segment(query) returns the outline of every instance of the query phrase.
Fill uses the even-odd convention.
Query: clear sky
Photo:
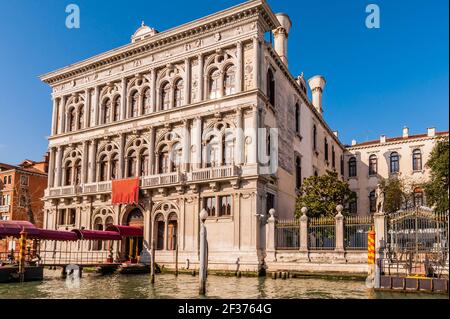
[[[333,130],[338,130],[343,143],[350,143],[353,138],[360,142],[385,134],[390,137],[401,135],[402,127],[408,126],[412,134],[425,132],[427,127],[436,127],[439,131],[448,130],[449,97],[448,86],[449,79],[448,0],[323,0],[319,1],[293,0],[268,0],[274,11],[288,13],[294,23],[289,38],[289,66],[293,76],[304,72],[307,78],[320,74],[326,77],[327,83],[324,93],[324,116]],[[15,164],[26,158],[40,160],[47,149],[47,138],[51,124],[51,104],[50,88],[39,81],[38,76],[130,42],[130,37],[144,19],[146,24],[162,31],[243,2],[238,0],[151,1],[147,0],[70,0],[10,1],[0,0],[0,162]],[[366,29],[366,5],[376,3],[381,9],[381,29]],[[67,29],[65,7],[71,3],[79,5],[81,12],[81,29]]]

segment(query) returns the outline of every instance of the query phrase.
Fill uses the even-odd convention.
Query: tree
[[[446,137],[438,140],[434,147],[426,164],[426,167],[430,169],[430,181],[425,184],[425,192],[428,205],[434,207],[436,212],[445,212],[449,210],[449,139]]]
[[[403,205],[407,203],[407,197],[404,191],[404,186],[402,182],[399,178],[395,177],[390,177],[389,179],[385,179],[381,180],[380,185],[381,188],[384,193],[384,205],[383,209],[385,213],[393,213],[401,209]]]
[[[300,190],[300,195],[297,200],[296,207],[296,216],[299,217],[302,215],[301,210],[302,207],[307,207],[309,216],[334,216],[336,212],[336,206],[341,203],[345,208],[348,204],[356,199],[356,194],[350,190],[348,183],[339,179],[337,172],[327,171],[326,175],[318,176],[312,176],[305,179]]]

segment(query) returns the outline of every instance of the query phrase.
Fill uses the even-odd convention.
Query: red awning
[[[117,232],[119,233],[121,237],[143,237],[143,229],[139,227],[128,226],[118,225],[110,225],[112,226],[108,226],[106,230],[108,231],[112,231]]]
[[[78,238],[77,234],[71,231],[62,231],[52,230],[40,229],[39,239],[44,240],[65,241],[76,241],[79,239]]]
[[[0,221],[0,237],[7,237],[12,236],[10,237],[20,238],[20,234],[22,230],[23,228],[27,234],[27,238],[38,238],[39,236],[39,229],[29,222],[25,221]]]
[[[125,204],[138,204],[139,196],[139,178],[132,178],[134,179],[114,180],[112,182],[112,205]]]
[[[102,241],[111,240],[120,240],[122,239],[119,233],[117,232],[110,231],[90,230],[81,230],[75,229],[71,231],[74,232],[80,240],[104,240]]]

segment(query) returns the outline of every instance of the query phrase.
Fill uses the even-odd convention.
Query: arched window
[[[81,172],[82,168],[81,164],[81,160],[80,159],[76,161],[74,169],[74,179],[75,185],[80,185],[81,183]]]
[[[175,107],[179,107],[183,105],[183,101],[184,97],[183,95],[184,87],[184,81],[181,79],[180,79],[175,83],[174,100]]]
[[[94,230],[103,230],[103,223],[101,217],[97,217],[94,222]],[[93,244],[92,250],[97,251],[103,250],[102,249],[102,241],[100,240],[96,241],[94,241]]]
[[[210,99],[213,99],[220,98],[220,84],[219,86],[220,80],[219,82],[220,77],[220,73],[218,69],[214,69],[214,70],[210,72],[209,79],[209,83],[208,87],[209,89],[209,93]]]
[[[400,172],[399,171],[399,154],[396,152],[392,152],[390,155],[390,172],[391,174]]]
[[[127,177],[135,177],[136,175],[136,167],[137,163],[136,152],[133,150],[132,150],[128,153],[127,160]]]
[[[415,149],[413,152],[413,169],[414,171],[418,171],[422,170],[422,154],[420,150],[421,149]]]
[[[369,176],[372,176],[377,174],[377,156],[375,155],[371,155],[369,158]]]
[[[425,205],[424,204],[424,195],[422,189],[419,187],[418,187],[414,189],[414,204],[416,207]]]
[[[159,250],[163,250],[164,248],[165,228],[165,222],[164,217],[162,214],[158,214],[155,219],[155,227],[154,227],[156,231],[155,233],[156,245],[156,249]]]
[[[79,108],[78,113],[78,118],[77,129],[83,129],[84,127],[84,107],[82,104]]]
[[[165,146],[160,152],[158,158],[158,162],[159,172],[157,173],[162,174],[169,173],[170,171],[170,161],[169,150],[167,146]]]
[[[300,111],[301,113],[300,106],[297,104],[296,103],[295,110],[295,130],[299,135],[300,133],[300,122],[301,118]]]
[[[235,141],[234,135],[233,133],[226,133],[225,135],[225,139],[223,143],[223,164],[228,165],[232,165],[234,162]],[[269,137],[268,144],[268,148],[270,151],[270,135]],[[270,153],[267,154],[270,155]]]
[[[146,88],[143,92],[143,114],[150,114],[151,108],[151,101],[150,88]]]
[[[369,201],[370,211],[371,213],[376,212],[376,195],[374,190],[369,193]]]
[[[66,163],[65,174],[65,179],[64,184],[65,182],[65,186],[68,186],[72,185],[72,172],[73,168],[71,160]]]
[[[317,150],[317,129],[316,125],[313,125],[313,150]]]
[[[131,112],[130,116],[133,118],[138,116],[139,114],[139,108],[138,110],[139,104],[139,94],[136,90],[132,96],[131,103]]]
[[[76,111],[74,107],[69,110],[68,122],[69,132],[72,132],[76,130]]]
[[[102,123],[105,124],[110,123],[111,117],[111,101],[108,97],[104,102],[103,111],[103,116]]]
[[[349,167],[349,177],[356,177],[357,175],[357,162],[355,157],[351,157],[353,158],[350,158],[348,163]]]
[[[161,110],[168,110],[170,107],[170,85],[167,81],[166,83],[162,85],[161,90],[161,100],[160,104],[161,106]]]
[[[358,194],[354,193],[354,199],[349,202],[349,213],[353,215],[356,215],[357,213],[357,195]]]
[[[149,164],[149,154],[147,149],[145,149],[141,152],[140,157],[140,176],[148,176],[149,174],[148,170]]]
[[[179,171],[181,170],[181,166],[183,162],[182,159],[182,149],[181,144],[177,142],[176,144],[173,144],[172,149],[172,153],[170,157],[171,160],[174,164],[174,169],[175,171]]]
[[[113,225],[114,223],[113,217],[112,216],[108,216],[106,219],[105,224],[105,229]]]
[[[230,66],[225,70],[224,79],[224,86],[225,96],[231,95],[235,93],[236,91],[236,69],[234,66]]]
[[[268,99],[272,106],[275,106],[275,81],[273,73],[273,71],[269,68],[268,72],[267,73],[267,95]]]
[[[209,139],[206,145],[206,167],[215,167],[219,166],[219,159],[220,161],[219,151],[222,146],[220,142],[218,137],[214,135],[212,135]]]
[[[295,164],[296,170],[296,187],[298,191],[301,188],[302,184],[302,172],[301,163],[301,159],[302,158],[298,157],[296,159],[296,166]]]
[[[167,249],[170,250],[174,250],[176,249],[177,241],[177,230],[178,228],[177,215],[173,213],[169,216],[168,221],[168,228],[167,226],[168,234],[167,233],[168,237]]]
[[[332,146],[332,167],[335,168],[336,166],[335,150],[334,146]]]
[[[107,180],[108,176],[107,174],[108,164],[106,155],[104,155],[100,158],[99,165],[99,180],[100,182],[105,181]]]
[[[118,179],[119,175],[119,156],[116,152],[112,157],[111,164],[111,179],[113,180]]]
[[[324,149],[325,161],[328,161],[329,159],[329,148],[327,138],[324,138]]]
[[[115,122],[120,120],[120,98],[118,97],[116,97],[113,102],[113,121],[115,121]]]

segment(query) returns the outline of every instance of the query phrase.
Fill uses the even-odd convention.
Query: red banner
[[[123,204],[138,204],[139,194],[139,180],[137,177],[136,179],[114,180],[112,182],[112,205]]]

